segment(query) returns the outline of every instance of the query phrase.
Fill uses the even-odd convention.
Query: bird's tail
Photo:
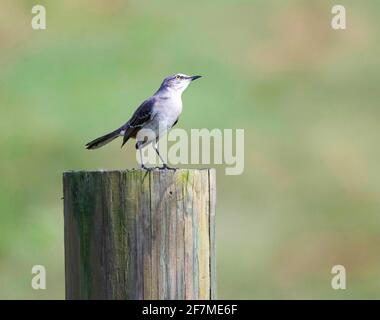
[[[105,145],[113,140],[119,136],[120,136],[121,128],[119,128],[114,131],[109,133],[94,140],[86,144],[86,149],[96,149],[101,147]]]

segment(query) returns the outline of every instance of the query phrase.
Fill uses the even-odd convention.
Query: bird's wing
[[[153,107],[155,103],[155,99],[153,98],[149,98],[151,99],[146,100],[140,105],[131,118],[125,125],[124,128],[125,131],[124,134],[122,146],[127,142],[129,138],[153,118],[154,114],[153,113]]]

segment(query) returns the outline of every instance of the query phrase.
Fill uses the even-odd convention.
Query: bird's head
[[[164,79],[160,89],[163,88],[174,91],[175,92],[181,93],[188,87],[191,82],[195,80],[200,78],[202,76],[189,76],[185,74],[177,73],[179,74],[171,75]]]

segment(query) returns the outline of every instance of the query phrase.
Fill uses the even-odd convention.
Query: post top
[[[185,169],[181,168],[167,169],[163,169],[156,167],[150,170],[142,169],[138,168],[137,170],[136,168],[130,169],[107,169],[85,170],[67,170],[63,172],[64,175],[71,174],[89,174],[102,173],[106,174],[111,173],[133,173],[131,172],[146,173],[153,172],[158,173],[156,172],[163,173],[182,173],[186,172],[207,171],[215,171],[215,169],[213,168],[199,168]]]

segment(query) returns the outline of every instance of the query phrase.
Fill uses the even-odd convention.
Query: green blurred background
[[[225,176],[223,166],[218,166],[217,242],[218,297],[223,299],[380,298],[380,234],[379,61],[380,1],[338,1],[347,9],[347,31],[334,31],[330,26],[333,1],[175,0],[146,1],[98,0],[31,1],[0,0],[0,299],[64,299],[63,218],[61,177],[63,171],[70,169],[129,168],[136,166],[133,144],[122,150],[117,142],[95,152],[85,151],[84,143],[120,125],[143,99],[156,90],[162,78],[171,73],[201,74],[205,76],[184,94],[184,112],[178,125],[183,128],[245,128],[245,170],[242,176]],[[47,31],[33,31],[31,27],[31,9],[34,4],[44,4],[47,10]],[[331,288],[331,267],[336,264],[345,265],[347,273],[347,290],[336,291]],[[31,267],[38,263],[47,268],[47,291],[31,289]]]

